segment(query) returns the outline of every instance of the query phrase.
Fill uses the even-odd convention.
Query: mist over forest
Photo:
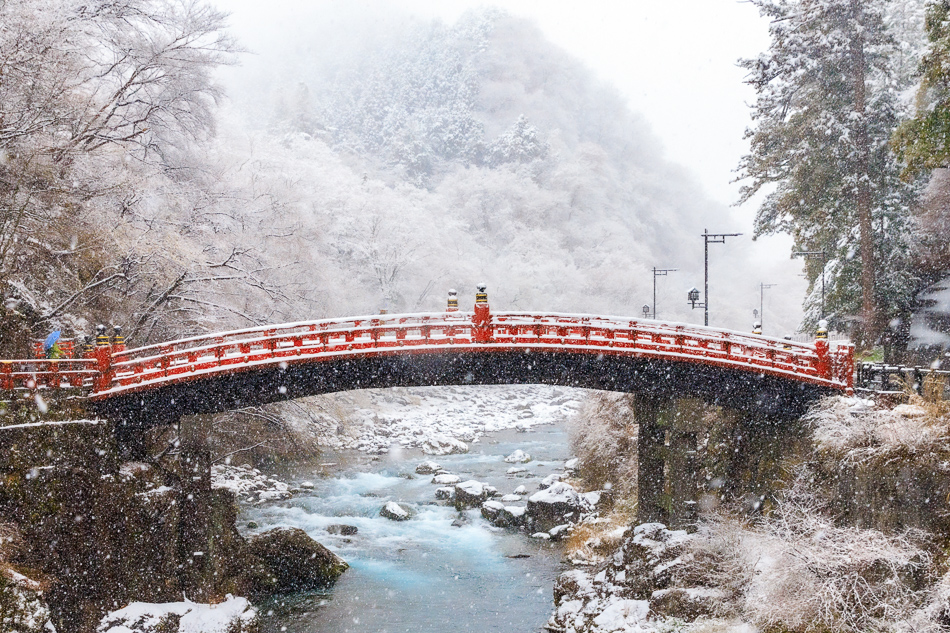
[[[440,309],[449,286],[470,293],[479,280],[489,284],[492,302],[509,309],[540,309],[636,314],[651,299],[652,266],[700,269],[703,220],[728,221],[728,211],[706,199],[686,171],[663,160],[660,143],[642,119],[628,109],[618,93],[544,38],[533,24],[493,9],[468,13],[452,25],[391,16],[379,23],[357,14],[293,29],[276,48],[251,55],[228,75],[235,127],[253,147],[244,149],[259,173],[272,174],[275,166],[292,165],[292,190],[277,195],[306,201],[299,216],[318,269],[335,278],[349,280],[326,305],[359,311]],[[660,281],[661,306],[667,318],[684,318],[686,280]]]

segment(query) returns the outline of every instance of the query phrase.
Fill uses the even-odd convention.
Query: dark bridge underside
[[[333,392],[370,388],[453,385],[542,384],[631,393],[660,398],[699,397],[709,403],[775,419],[793,419],[801,416],[814,398],[833,393],[831,389],[742,370],[721,368],[688,361],[672,361],[594,354],[516,350],[497,352],[470,352],[462,351],[333,359],[231,373],[113,397],[93,404],[99,414],[114,420],[122,434],[176,422],[183,415],[208,414]]]

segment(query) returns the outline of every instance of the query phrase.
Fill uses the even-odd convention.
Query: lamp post
[[[725,238],[743,235],[740,233],[722,233],[716,234],[708,232],[707,228],[702,235],[704,239],[704,301],[698,304],[698,291],[695,287],[688,292],[688,300],[693,308],[700,307],[704,308],[704,325],[709,326],[709,300],[708,296],[709,292],[708,247],[710,243],[725,243]],[[692,296],[695,290],[696,297]]]
[[[674,272],[679,269],[659,269],[653,266],[653,312],[652,310],[653,319],[657,319],[656,310],[656,280],[658,276],[667,276],[669,272]]]
[[[648,305],[643,305],[642,310],[644,318],[645,319],[651,318],[650,317],[650,306]]]
[[[775,287],[779,284],[772,284],[760,283],[760,298],[759,321],[760,327],[762,327],[764,320],[764,290]]]
[[[801,256],[807,259],[820,258],[822,262],[821,275],[822,288],[820,310],[820,320],[823,320],[825,316],[825,269],[827,262],[827,257],[825,249],[814,251],[796,251],[792,253],[793,257]]]

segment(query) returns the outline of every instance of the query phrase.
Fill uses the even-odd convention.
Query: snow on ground
[[[220,464],[212,465],[212,488],[225,489],[231,490],[240,502],[257,503],[287,498],[293,495],[293,491],[288,484],[266,476],[258,470],[249,466],[235,466]]]
[[[311,415],[306,420],[298,418],[297,425],[307,425],[323,444],[335,448],[355,449],[372,453],[385,453],[392,445],[417,448],[434,455],[468,451],[467,443],[477,442],[486,433],[512,428],[525,429],[573,417],[580,407],[585,391],[563,387],[531,385],[521,386],[499,385],[495,386],[400,388],[331,394],[309,399]]]
[[[256,630],[257,613],[246,598],[228,596],[225,602],[213,605],[195,603],[188,601],[172,603],[156,604],[134,602],[122,609],[110,613],[102,619],[97,630],[98,633],[153,633],[177,631],[177,633],[242,633]],[[177,620],[177,628],[170,628]]]

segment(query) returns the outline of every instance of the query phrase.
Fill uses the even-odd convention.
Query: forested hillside
[[[498,307],[638,314],[651,295],[651,266],[698,267],[703,219],[726,219],[726,210],[707,201],[683,171],[663,161],[657,141],[614,91],[550,43],[531,24],[491,9],[467,15],[454,26],[410,20],[384,37],[361,37],[356,23],[351,38],[321,39],[321,27],[288,36],[286,46],[306,48],[278,66],[265,54],[247,54],[226,34],[226,17],[209,6],[156,0],[127,0],[117,5],[29,1],[3,4],[5,73],[4,94],[0,283],[5,300],[3,345],[11,351],[30,337],[61,327],[69,334],[88,333],[95,321],[125,325],[131,342],[140,343],[212,328],[352,313],[442,309],[445,289],[455,286],[464,294],[485,280]],[[683,318],[681,283],[660,290],[662,316]],[[216,69],[236,63],[224,87],[214,80]]]

